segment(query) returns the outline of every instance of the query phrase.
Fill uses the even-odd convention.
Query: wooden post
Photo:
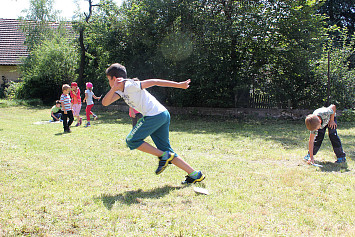
[[[329,106],[330,102],[330,53],[328,49],[328,70],[327,75],[328,79],[327,86],[327,97],[326,106]]]

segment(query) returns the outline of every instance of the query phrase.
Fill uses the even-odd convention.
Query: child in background
[[[51,108],[51,117],[52,117],[54,122],[56,121],[60,121],[62,116],[61,103],[59,100],[57,100],[55,105]]]
[[[331,104],[328,108],[323,107],[316,110],[311,114],[306,117],[305,122],[307,129],[311,131],[309,139],[309,150],[308,154],[304,158],[304,160],[311,164],[314,164],[314,157],[320,148],[325,135],[326,130],[328,127],[328,133],[332,146],[338,160],[334,163],[346,163],[346,155],[343,150],[341,142],[336,130],[337,126],[336,115],[336,106]]]
[[[63,126],[64,130],[65,133],[69,133],[71,132],[70,127],[74,120],[73,114],[72,112],[71,99],[69,95],[71,88],[68,84],[64,84],[62,87],[63,94],[61,95],[60,100],[63,112],[62,118],[63,122]],[[68,120],[69,117],[69,122]]]
[[[72,82],[71,85],[71,90],[70,94],[72,103],[73,115],[77,120],[77,124],[75,125],[76,127],[81,125],[82,123],[82,119],[79,114],[80,114],[81,106],[81,101],[80,90],[76,82]]]
[[[96,97],[93,92],[93,85],[91,82],[87,82],[86,85],[85,95],[85,99],[82,101],[85,102],[85,100],[87,104],[86,111],[87,123],[85,127],[89,127],[90,125],[90,115],[92,115],[95,121],[97,118],[97,117],[91,110],[94,105],[93,98],[99,100],[102,98],[100,97]]]
[[[134,127],[136,125],[138,120],[144,116],[140,113],[140,112],[136,110],[131,107],[129,107],[129,116],[131,117],[132,121],[132,126]]]
[[[165,170],[169,163],[171,163],[183,170],[188,174],[182,183],[187,184],[201,182],[205,177],[202,172],[194,169],[177,154],[173,150],[170,145],[169,136],[170,115],[167,109],[153,96],[145,89],[154,86],[171,87],[185,89],[189,87],[190,80],[179,82],[157,79],[150,79],[142,81],[135,81],[127,78],[126,68],[122,64],[114,63],[106,71],[106,75],[108,79],[111,89],[105,96],[102,102],[103,106],[108,106],[118,99],[123,98],[128,105],[142,113],[144,117],[136,124],[126,139],[126,143],[131,150],[136,149],[153,155],[159,158],[158,167],[155,172],[157,175],[161,173]],[[148,136],[151,137],[156,146],[156,148],[143,140]]]

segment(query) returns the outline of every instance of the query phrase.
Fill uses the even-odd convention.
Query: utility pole
[[[328,56],[327,54],[328,60],[328,70],[327,75],[328,79],[327,86],[327,98],[326,105],[324,106],[329,106],[330,104],[330,81],[331,83],[330,78],[330,50],[328,50]]]

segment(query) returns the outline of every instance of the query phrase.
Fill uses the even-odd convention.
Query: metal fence
[[[267,109],[276,108],[276,107],[271,99],[268,95],[259,94],[255,93],[251,93],[249,94],[248,107],[250,108],[254,108]]]

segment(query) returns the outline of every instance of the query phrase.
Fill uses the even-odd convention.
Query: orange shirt
[[[76,92],[72,90],[70,93],[70,95],[72,99],[72,103],[75,104],[81,104],[80,90],[81,89],[77,88]]]

